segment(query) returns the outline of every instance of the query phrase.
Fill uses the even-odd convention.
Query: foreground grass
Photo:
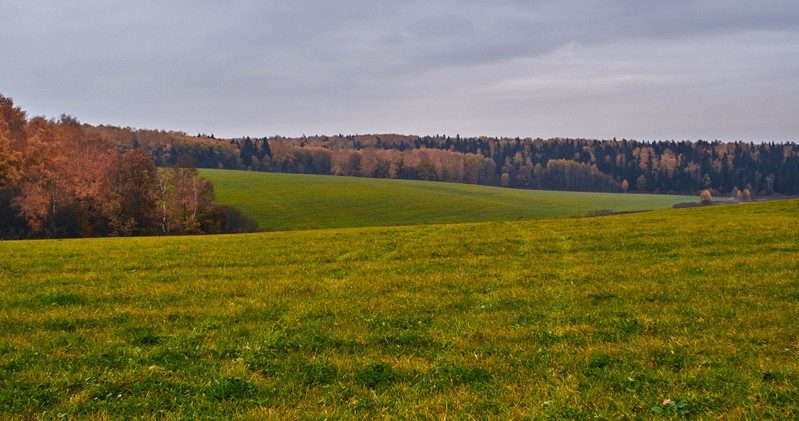
[[[587,193],[581,192],[534,191],[461,184],[418,181],[234,171],[224,170],[202,170],[202,174],[213,182],[219,202],[236,207],[258,222],[262,230],[279,230],[454,223],[539,219],[576,216],[603,210],[622,211],[650,210],[669,208],[679,202],[698,202],[697,198],[685,196]]]
[[[327,230],[229,236],[0,242],[0,408],[4,418],[113,417],[203,418],[207,417],[280,418],[470,417],[583,419],[664,417],[786,419],[799,418],[799,200],[568,220],[433,226]]]

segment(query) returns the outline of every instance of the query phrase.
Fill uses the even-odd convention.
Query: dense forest
[[[633,140],[549,139],[467,138],[443,136],[363,135],[286,138],[278,136],[266,138],[217,139],[204,135],[188,136],[184,133],[149,131],[100,126],[85,128],[123,147],[139,146],[149,151],[159,166],[172,166],[178,157],[187,154],[193,157],[201,167],[266,171],[459,182],[520,188],[583,191],[696,194],[708,188],[715,195],[733,195],[746,189],[753,195],[799,195],[799,147],[794,143],[764,143],[689,141],[668,141],[642,142]]]
[[[239,147],[242,164],[248,162],[247,167],[256,170],[463,182],[521,188],[587,191],[621,191],[694,194],[709,188],[718,194],[732,194],[747,187],[753,194],[770,195],[776,194],[791,195],[799,194],[799,149],[796,144],[688,141],[637,142],[632,140],[538,139],[465,138],[444,136],[426,137],[387,135],[381,136],[353,136],[252,139],[238,139],[231,142]]]
[[[216,204],[212,185],[200,176],[189,155],[180,156],[172,168],[157,168],[149,152],[130,144],[123,147],[111,143],[107,137],[69,116],[61,116],[57,121],[36,117],[28,119],[25,112],[14,105],[11,99],[0,96],[0,238],[30,238],[215,233],[254,230],[255,226],[234,209]]]

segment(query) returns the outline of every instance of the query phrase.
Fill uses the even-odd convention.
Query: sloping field
[[[233,205],[257,221],[262,230],[288,230],[303,229],[478,222],[569,217],[601,210],[626,211],[664,209],[680,202],[697,202],[697,198],[684,196],[617,194],[520,190],[462,184],[399,180],[214,170],[201,170],[202,174],[213,182],[219,203]]]
[[[679,209],[599,218],[268,233],[224,236],[0,242],[0,411],[3,418],[279,418],[373,418],[377,417],[615,419],[686,415],[695,418],[798,419],[799,404],[799,200],[707,208]]]

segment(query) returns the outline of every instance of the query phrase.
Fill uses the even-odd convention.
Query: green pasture
[[[663,209],[681,202],[698,202],[698,198],[685,196],[621,194],[522,190],[463,184],[401,180],[216,170],[201,170],[202,175],[212,181],[219,202],[239,209],[256,221],[262,230],[277,230],[456,223],[540,219],[577,216],[600,211],[629,211]]]
[[[799,419],[799,200],[705,208],[677,209],[597,218],[300,231],[221,236],[129,238],[0,242],[0,417],[4,419],[193,419],[216,418],[271,419],[372,419],[377,418],[494,419]]]

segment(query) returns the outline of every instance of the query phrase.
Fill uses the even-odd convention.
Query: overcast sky
[[[414,0],[390,1],[345,0],[223,1],[197,0],[0,0],[0,92],[32,115],[57,116],[64,112],[88,123],[201,132],[224,137],[286,135],[392,133],[431,135],[616,138],[694,140],[799,141],[799,1],[702,0],[630,1]]]

